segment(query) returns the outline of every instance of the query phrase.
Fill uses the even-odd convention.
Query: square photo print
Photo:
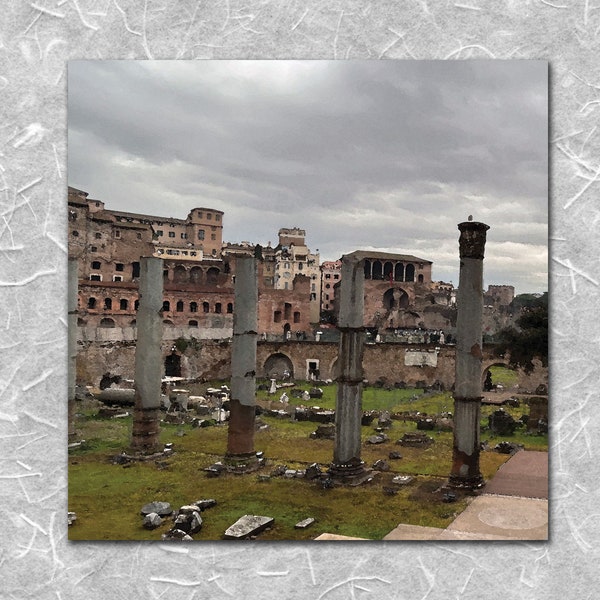
[[[68,70],[69,536],[71,540],[215,541],[220,540],[547,540],[548,536],[548,69],[546,61],[358,61],[128,61],[70,61]]]

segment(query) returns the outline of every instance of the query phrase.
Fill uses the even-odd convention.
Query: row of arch
[[[187,310],[191,313],[201,312],[206,313],[213,312],[219,314],[224,312],[228,314],[233,314],[233,303],[230,302],[225,304],[217,301],[212,307],[212,312],[210,303],[206,301],[200,303],[193,301],[187,305]],[[98,310],[100,307],[98,298],[93,297],[89,297],[87,303],[87,308],[91,310]],[[116,306],[113,309],[113,299],[109,297],[104,298],[101,308],[105,310],[115,310]],[[120,298],[118,310],[126,311],[130,309],[130,304],[128,299]],[[181,299],[175,303],[174,312],[186,312],[186,305]],[[163,312],[171,312],[171,301],[165,300],[162,308]],[[139,308],[139,300],[135,299],[133,308],[136,312]]]
[[[103,317],[99,323],[99,327],[104,328],[114,328],[117,326],[115,320],[109,317]],[[199,327],[199,320],[188,320],[188,327]],[[163,324],[169,326],[174,326],[173,321],[166,319],[163,320]],[[78,322],[78,326],[86,326],[87,322],[79,318]],[[132,327],[136,327],[138,322],[134,318],[128,325]]]
[[[215,284],[218,282],[218,277],[221,272],[219,268],[212,266],[205,270],[199,266],[195,266],[188,269],[181,265],[177,265],[173,269],[165,268],[163,271],[163,279],[166,281],[173,281],[174,283]],[[230,272],[229,264],[225,263],[223,271],[226,274]]]
[[[383,261],[377,260],[372,261],[367,259],[364,262],[364,273],[365,279],[382,280],[391,280],[401,282],[415,282],[415,266],[410,263],[406,265],[401,262]],[[418,275],[418,281],[423,283],[423,275]]]

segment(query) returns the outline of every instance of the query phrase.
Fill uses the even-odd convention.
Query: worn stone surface
[[[252,515],[244,515],[226,530],[224,534],[224,539],[236,539],[241,540],[258,534],[274,524],[274,520],[272,517]]]
[[[145,515],[144,519],[142,524],[144,528],[149,529],[155,529],[162,524],[163,520],[156,512],[152,512]]]
[[[142,507],[140,513],[145,516],[151,513],[155,513],[162,517],[163,516],[168,516],[172,514],[173,510],[170,504],[171,503],[158,501],[154,501],[147,504]]]
[[[315,522],[315,518],[309,517],[295,524],[295,528],[298,529],[304,529],[308,527],[314,523]]]

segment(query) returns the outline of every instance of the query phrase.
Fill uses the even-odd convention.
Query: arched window
[[[418,277],[418,281],[419,283],[423,283],[424,282],[424,278],[423,274],[419,274]]]
[[[89,297],[87,305],[88,309],[95,309],[96,307],[96,298],[92,297]]]
[[[102,318],[100,322],[100,327],[105,328],[114,328],[115,326],[115,322],[113,319],[109,318]]]
[[[203,302],[203,311],[204,313],[208,313],[210,309],[209,303],[207,302]]]
[[[372,279],[377,280],[381,280],[383,277],[382,266],[381,261],[377,260],[373,262],[372,269]]]
[[[134,310],[137,311],[139,310],[139,299],[136,299],[134,303]]]
[[[372,274],[371,271],[372,267],[371,262],[372,261],[366,260],[364,262],[364,275],[365,279],[371,279]]]
[[[190,305],[190,312],[194,313],[198,311],[198,304],[195,302],[191,302]]]
[[[177,283],[183,283],[187,281],[187,273],[185,267],[179,265],[175,267],[174,272],[174,281]]]
[[[384,265],[383,272],[383,278],[386,280],[390,280],[393,275],[393,265],[391,262],[387,261]]]
[[[112,310],[112,299],[110,298],[105,298],[104,303],[104,309],[107,310]]]
[[[395,265],[394,276],[394,280],[397,281],[404,281],[404,267],[403,263],[400,262]]]
[[[194,320],[190,320],[188,324],[190,328],[191,327],[198,327],[198,321]]]
[[[162,307],[163,312],[169,312],[170,310],[170,302],[168,301],[164,301],[163,304],[163,309]]]
[[[228,314],[232,314],[233,312],[233,303],[228,303],[227,306],[227,312]]]
[[[128,308],[128,300],[126,299],[120,299],[120,310],[127,310]]]
[[[193,267],[190,271],[190,281],[193,283],[200,283],[202,280],[202,269],[199,267]]]
[[[406,266],[405,273],[405,281],[409,282],[413,282],[414,280],[415,272],[415,268],[413,264],[409,264]]]
[[[216,303],[215,306],[215,313],[219,313],[219,315],[222,311],[222,307],[221,303]]]
[[[216,284],[217,282],[218,276],[220,272],[218,268],[214,267],[212,267],[208,269],[206,276],[206,282],[209,284]]]
[[[179,312],[183,312],[184,309],[184,305],[183,301],[179,300],[176,305],[176,311]]]
[[[290,303],[285,303],[284,306],[284,318],[285,320],[289,320],[291,317],[291,311],[292,307]]]

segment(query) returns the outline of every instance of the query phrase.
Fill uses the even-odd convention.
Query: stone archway
[[[289,376],[292,380],[294,377],[294,368],[291,359],[286,355],[282,353],[273,353],[266,360],[263,368],[264,376],[269,379],[274,378],[281,380],[285,371],[289,372]]]
[[[499,358],[494,358],[496,359],[485,361],[482,365],[482,376],[481,380],[482,384],[482,391],[492,391],[490,390],[486,390],[486,381],[488,378],[488,373],[491,373],[490,369],[497,366],[502,367],[514,372],[515,374],[519,373],[515,369],[511,368],[507,360]],[[493,377],[491,381],[492,385],[496,385],[497,382],[493,382]]]

